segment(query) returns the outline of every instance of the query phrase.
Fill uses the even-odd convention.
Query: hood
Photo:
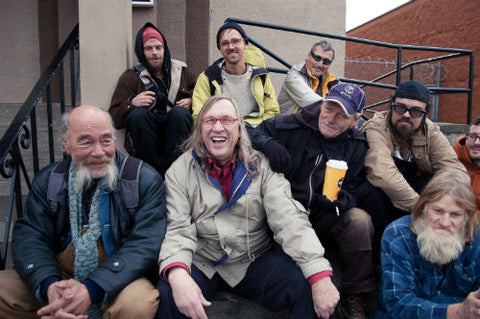
[[[454,148],[457,155],[459,159],[463,164],[466,168],[469,173],[473,171],[478,171],[478,170],[477,166],[473,163],[468,153],[468,150],[465,144],[466,140],[466,136],[462,135],[462,136],[458,137],[455,143]]]
[[[168,46],[167,41],[163,33],[151,23],[147,22],[141,27],[137,33],[135,41],[135,51],[138,61],[148,70],[150,74],[153,74],[150,69],[144,55],[143,51],[143,47],[142,38],[143,32],[146,27],[151,27],[155,29],[162,35],[164,42],[164,54],[163,69],[164,81],[168,88],[170,88],[171,78],[171,66],[172,64],[171,59],[171,55]]]
[[[321,101],[318,101],[306,106],[302,108],[297,112],[293,114],[287,115],[283,118],[286,123],[293,123],[302,125],[319,132],[318,124],[318,120],[320,112]]]

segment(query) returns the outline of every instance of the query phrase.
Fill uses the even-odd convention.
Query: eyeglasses
[[[480,139],[480,136],[476,134],[470,133],[472,134],[468,134],[467,137],[468,140],[474,142],[478,139]]]
[[[205,117],[207,118],[202,118],[201,122],[203,125],[210,126],[215,126],[218,121],[220,122],[222,126],[226,127],[230,126],[235,122],[239,119],[237,119],[229,117],[220,118],[210,117]]]
[[[310,53],[314,60],[318,62],[322,61],[324,65],[330,65],[333,61],[327,58],[323,58],[322,56],[318,55],[313,52],[313,49],[311,49]]]
[[[415,107],[409,108],[406,105],[398,103],[392,103],[392,107],[395,112],[400,115],[402,115],[408,111],[411,117],[414,118],[419,118],[424,115],[427,111],[419,107]]]
[[[226,48],[231,44],[235,47],[239,46],[243,39],[244,38],[232,38],[231,41],[225,40],[219,43],[222,48]]]

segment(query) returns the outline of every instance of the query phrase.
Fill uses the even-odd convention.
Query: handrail
[[[339,35],[285,26],[234,18],[227,18],[224,22],[231,21],[238,23],[251,26],[304,34],[340,40],[360,43],[378,46],[397,50],[396,65],[395,69],[371,81],[360,81],[355,79],[345,78],[339,78],[340,81],[360,84],[390,89],[395,89],[402,82],[401,77],[401,71],[407,68],[411,68],[416,65],[428,62],[437,61],[461,57],[465,56],[469,56],[469,73],[468,88],[457,88],[429,87],[430,91],[435,94],[452,93],[463,93],[467,94],[467,114],[466,123],[471,123],[473,79],[473,67],[474,55],[472,50],[461,49],[399,44],[395,44],[379,41]],[[450,53],[442,56],[414,61],[402,65],[402,50],[426,51]],[[269,71],[277,73],[286,73],[291,66],[291,64],[287,62],[277,55],[250,37],[248,37],[248,41],[255,45],[261,50],[288,69],[273,68],[267,67]],[[379,83],[380,80],[391,75],[396,75],[395,81],[395,85]],[[370,110],[370,107],[380,105],[375,103],[364,108],[366,110]]]
[[[59,75],[59,100],[62,114],[65,108],[63,60],[70,52],[70,71],[71,105],[75,106],[79,67],[75,68],[75,60],[79,61],[79,55],[75,56],[75,52],[78,48],[79,27],[77,23],[55,56],[37,81],[31,92],[17,113],[4,134],[0,140],[0,175],[6,179],[11,179],[9,201],[6,214],[5,231],[0,254],[0,269],[5,269],[9,238],[13,215],[15,209],[17,218],[23,216],[21,176],[23,176],[26,186],[30,191],[32,178],[29,177],[27,167],[19,148],[32,150],[32,163],[33,175],[39,171],[38,138],[37,131],[36,108],[41,98],[45,96],[47,112],[47,122],[49,157],[49,163],[55,162],[54,150],[51,84],[53,77],[57,71]],[[26,124],[30,118],[30,129]]]

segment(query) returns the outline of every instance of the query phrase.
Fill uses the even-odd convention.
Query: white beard
[[[417,234],[417,242],[419,247],[420,255],[430,262],[435,264],[444,265],[456,259],[463,250],[464,249],[465,235],[465,226],[458,232],[452,235],[446,236],[437,235],[431,227],[429,227],[425,219],[420,217],[414,224],[414,229]]]
[[[77,167],[75,182],[75,189],[77,192],[81,192],[85,189],[89,187],[93,179],[88,168],[84,165],[81,162],[78,168]],[[113,190],[117,184],[118,176],[118,170],[113,160],[108,164],[106,173],[101,179],[105,179],[105,185],[108,189]]]

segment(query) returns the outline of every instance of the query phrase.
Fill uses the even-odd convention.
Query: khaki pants
[[[102,306],[103,315],[103,319],[108,319],[112,318],[117,319],[144,319],[154,318],[158,307],[159,294],[150,281],[145,278],[141,278],[132,282],[123,289],[113,301],[107,303]],[[29,289],[15,270],[5,270],[0,272],[0,319],[12,319],[37,318],[36,311],[46,304],[36,301],[36,300]]]

